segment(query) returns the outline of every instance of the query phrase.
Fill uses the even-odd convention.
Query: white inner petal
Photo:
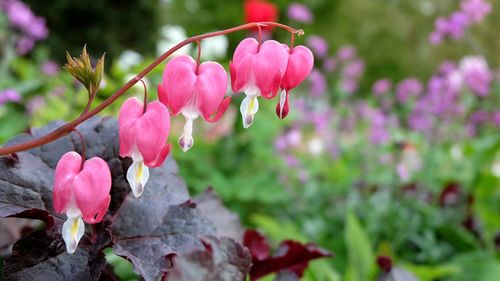
[[[137,198],[141,196],[144,190],[144,186],[145,186],[148,180],[149,176],[149,171],[148,167],[144,164],[142,156],[138,153],[132,153],[133,163],[129,168],[127,172],[127,179],[134,195]]]
[[[280,94],[280,99],[279,103],[280,107],[280,117],[284,116],[283,115],[283,111],[286,100],[286,92],[287,91],[283,90],[282,91]]]
[[[62,236],[64,241],[66,245],[67,252],[71,254],[75,252],[79,242],[85,231],[84,223],[80,216],[75,216],[73,217],[68,217],[68,218],[63,225],[62,230]]]
[[[186,116],[186,122],[184,126],[183,134],[180,136],[179,141],[179,145],[183,151],[184,152],[185,152],[190,149],[193,145],[194,144],[194,140],[192,136],[193,128],[193,118],[190,118]]]
[[[259,103],[257,97],[259,96],[251,95],[247,95],[242,102],[240,107],[240,111],[242,115],[243,123],[244,128],[248,128],[252,123],[254,119],[254,117],[257,112],[259,108]]]

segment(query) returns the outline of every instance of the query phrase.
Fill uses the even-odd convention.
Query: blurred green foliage
[[[51,58],[62,63],[65,59],[64,53],[68,51],[73,54],[80,53],[82,47],[85,43],[93,51],[100,54],[107,52],[108,62],[127,49],[132,49],[146,55],[155,53],[160,20],[159,0],[144,0],[132,1],[110,0],[77,1],[55,0],[50,1],[50,5],[47,1],[25,0],[35,13],[46,18],[48,26],[51,31],[49,38],[44,43],[51,52]]]

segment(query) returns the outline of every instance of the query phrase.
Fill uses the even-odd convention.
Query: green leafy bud
[[[103,75],[104,69],[104,63],[105,55],[104,53],[97,62],[95,68],[92,68],[89,56],[86,49],[86,44],[83,48],[82,53],[79,58],[72,57],[68,52],[66,53],[67,63],[63,66],[67,71],[87,88],[90,96],[95,95],[100,86]]]

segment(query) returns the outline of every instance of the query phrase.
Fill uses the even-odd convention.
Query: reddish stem
[[[255,22],[253,23],[249,23],[228,29],[204,34],[191,37],[184,40],[173,47],[157,58],[148,66],[119,89],[112,95],[92,110],[69,122],[63,125],[46,135],[23,143],[2,148],[0,148],[0,156],[1,156],[26,150],[46,144],[64,136],[70,133],[76,126],[94,116],[100,112],[116,100],[167,58],[176,51],[184,46],[197,41],[208,38],[254,28],[259,28],[263,26],[268,26],[280,28],[302,35],[305,33],[302,30],[293,28],[286,25],[274,22]]]
[[[199,40],[197,41],[196,42],[198,47],[197,60],[197,64],[195,73],[198,75],[198,72],[201,60],[201,41]]]
[[[81,160],[80,171],[83,170],[84,163],[86,159],[86,147],[85,140],[82,134],[75,128],[74,128],[71,130],[75,132],[80,136],[82,147],[82,155]]]
[[[144,88],[144,92],[143,107],[143,115],[146,112],[147,108],[148,98],[147,87],[144,81],[143,80],[142,78],[140,81],[142,84]]]
[[[258,47],[257,52],[259,52],[262,41],[262,33],[261,26],[259,25],[257,26],[258,30],[258,35],[257,39],[258,43]]]

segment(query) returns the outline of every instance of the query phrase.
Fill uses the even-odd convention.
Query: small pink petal
[[[64,154],[59,161],[56,167],[55,174],[53,193],[53,198],[54,210],[58,213],[64,213],[68,207],[71,202],[72,192],[73,192],[72,187],[73,178],[80,172],[81,161],[81,157],[77,152],[72,151]]]
[[[134,148],[135,142],[135,124],[136,120],[142,116],[143,112],[143,102],[137,98],[133,97],[126,100],[120,109],[118,121],[119,123],[120,153],[120,157],[125,157],[130,156]]]
[[[164,158],[161,152],[165,149],[168,136],[170,129],[170,116],[166,107],[160,101],[155,101],[148,104],[146,113],[137,120],[135,134],[137,146],[144,160],[145,165],[148,166],[152,165],[155,166],[161,165],[164,161],[158,161],[160,156]]]
[[[221,102],[217,110],[217,111],[213,117],[209,116],[208,117],[204,117],[206,121],[211,122],[217,122],[222,116],[225,113],[229,106],[231,101],[231,96],[228,96]]]
[[[231,84],[233,92],[239,92],[247,86],[250,81],[250,77],[253,60],[254,55],[258,53],[258,43],[255,39],[251,38],[246,38],[239,43],[234,53],[232,62],[230,64]]]
[[[196,85],[197,95],[196,101],[198,109],[205,119],[209,119],[212,114],[216,111],[223,100],[228,86],[228,78],[224,69],[220,64],[213,62],[204,62],[199,67],[199,72]]]
[[[74,177],[73,184],[73,190],[77,207],[80,209],[84,221],[91,224],[100,222],[105,214],[109,205],[111,184],[111,174],[108,165],[102,158],[95,157],[85,162],[82,171]]]
[[[195,73],[197,64],[190,56],[182,55],[176,57],[169,61],[163,74],[162,82],[162,86],[165,92],[168,93],[167,105],[172,111],[172,115],[177,115],[188,102],[192,100],[195,93],[195,86],[197,78]]]
[[[253,57],[253,73],[255,77],[255,82],[260,91],[263,96],[276,95],[279,88],[279,82],[276,80],[280,80],[285,72],[288,59],[288,54],[281,44],[273,40],[268,40],[262,44],[258,53]]]
[[[313,67],[314,62],[314,58],[312,53],[307,47],[301,46],[295,46],[291,51],[288,60],[286,71],[281,82],[281,87],[286,90],[292,89],[299,85],[310,73]]]

